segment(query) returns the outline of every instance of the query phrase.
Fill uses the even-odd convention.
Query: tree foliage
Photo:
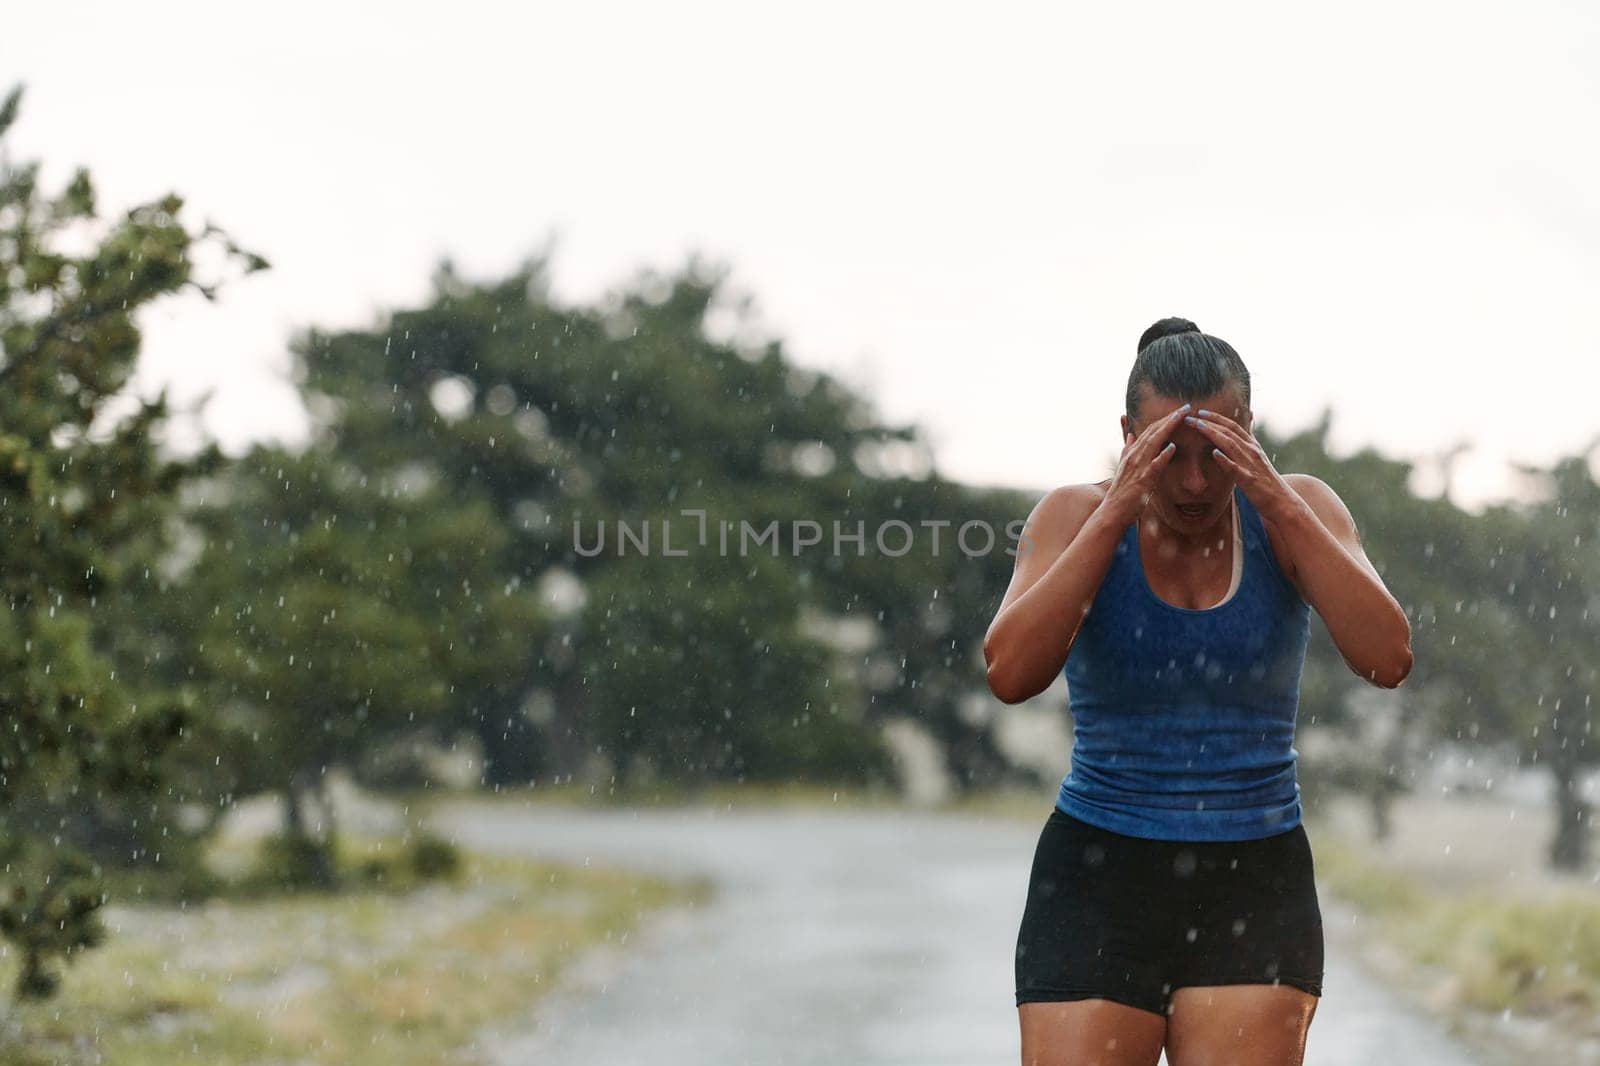
[[[38,162],[13,163],[3,145],[20,109],[20,85],[0,105],[0,594],[0,709],[9,728],[0,731],[0,854],[6,859],[0,929],[24,957],[17,993],[47,996],[59,979],[50,961],[98,942],[101,894],[90,857],[135,854],[156,844],[173,796],[165,759],[193,714],[192,690],[150,683],[141,670],[138,632],[115,623],[133,617],[129,603],[154,594],[152,572],[166,547],[167,521],[182,483],[220,462],[214,449],[181,462],[160,455],[158,437],[168,415],[165,391],[150,401],[125,393],[139,354],[138,311],[191,286],[211,299],[218,283],[197,277],[192,256],[201,244],[222,243],[225,261],[241,263],[246,274],[266,264],[210,225],[194,234],[179,219],[183,200],[171,193],[104,223],[97,215],[91,176],[81,167],[55,196],[40,189]]]

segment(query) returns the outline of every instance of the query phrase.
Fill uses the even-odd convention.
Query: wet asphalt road
[[[472,847],[625,866],[673,875],[709,874],[719,885],[719,897],[705,906],[657,916],[623,944],[604,947],[575,967],[525,1023],[485,1035],[493,1061],[501,1066],[843,1066],[1008,1066],[1021,1060],[1013,986],[1013,952],[1037,830],[1009,819],[932,812],[743,808],[593,810],[470,803],[439,808],[436,825]],[[1310,1029],[1305,1066],[1365,1066],[1373,1062],[1404,1062],[1411,1066],[1489,1066],[1373,982],[1329,937],[1324,996]],[[1323,893],[1324,924],[1350,920],[1350,913]]]

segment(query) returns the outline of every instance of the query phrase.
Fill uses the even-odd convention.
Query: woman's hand
[[[1191,406],[1187,403],[1147,426],[1137,438],[1127,433],[1116,472],[1100,506],[1120,527],[1132,523],[1144,509],[1162,470],[1169,464],[1175,449],[1169,438]]]
[[[1185,418],[1186,422],[1206,435],[1213,442],[1213,456],[1221,467],[1234,478],[1241,490],[1259,512],[1271,520],[1301,501],[1299,496],[1274,467],[1249,429],[1217,412],[1203,410]]]

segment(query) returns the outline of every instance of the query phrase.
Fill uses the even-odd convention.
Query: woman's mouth
[[[1204,516],[1208,509],[1207,505],[1202,504],[1191,506],[1179,505],[1175,508],[1181,516],[1193,520]]]

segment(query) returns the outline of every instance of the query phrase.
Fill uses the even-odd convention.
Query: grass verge
[[[1318,881],[1362,912],[1371,933],[1419,964],[1433,968],[1447,976],[1446,998],[1454,1004],[1481,1010],[1560,1018],[1587,1035],[1600,1036],[1600,897],[1579,888],[1524,894],[1493,888],[1435,892],[1415,875],[1368,856],[1368,851],[1337,832],[1315,825],[1315,860]]]
[[[225,898],[183,907],[111,904],[106,909],[107,941],[68,966],[59,995],[48,1002],[12,1004],[0,1042],[0,1062],[8,1066],[74,1066],[78,1064],[252,1066],[293,1063],[382,1064],[389,1066],[481,1062],[474,1039],[485,1027],[528,1014],[574,959],[601,942],[622,942],[651,911],[667,905],[699,904],[713,891],[705,881],[676,882],[597,865],[580,866],[463,851],[458,871],[448,879],[321,893]],[[398,839],[342,836],[339,863],[354,885],[382,854],[400,848]],[[17,961],[0,957],[0,981],[14,982]]]

